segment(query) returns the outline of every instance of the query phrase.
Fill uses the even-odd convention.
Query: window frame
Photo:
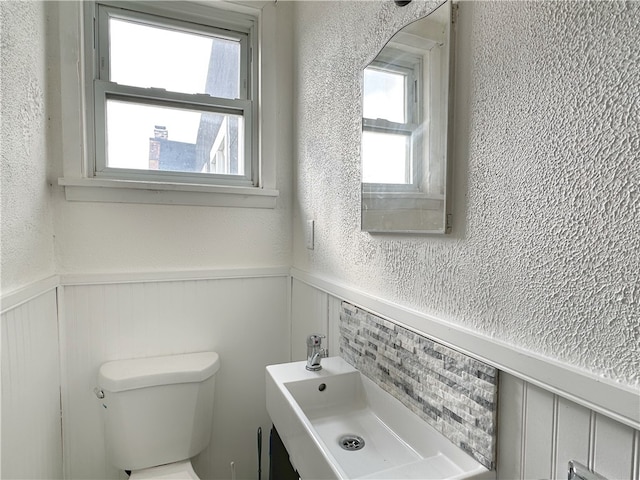
[[[173,184],[222,186],[261,188],[258,146],[257,104],[258,92],[257,72],[256,19],[248,15],[206,7],[207,16],[202,15],[202,8],[183,3],[165,2],[160,3],[105,1],[87,2],[84,8],[86,69],[86,105],[92,107],[86,118],[88,158],[85,164],[87,178]],[[154,105],[194,110],[202,112],[229,113],[242,116],[244,120],[244,175],[239,175],[133,169],[108,167],[106,147],[106,107],[108,99],[116,99],[144,105]],[[108,20],[112,17],[164,27],[177,31],[212,34],[241,40],[241,99],[218,98],[207,94],[190,94],[118,84],[109,80],[109,59]]]
[[[400,74],[405,77],[405,103],[406,119],[404,123],[390,121],[383,119],[374,119],[363,117],[362,124],[363,136],[366,131],[381,133],[400,134],[408,137],[408,150],[405,160],[405,174],[407,178],[405,183],[389,183],[363,182],[363,190],[373,193],[411,193],[420,192],[420,187],[422,176],[422,141],[416,133],[423,120],[422,115],[425,100],[423,90],[419,86],[425,68],[424,61],[421,57],[406,52],[398,48],[387,46],[387,51],[381,54],[364,69],[372,68],[380,71]]]

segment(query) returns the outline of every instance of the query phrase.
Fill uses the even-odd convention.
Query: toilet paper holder
[[[576,461],[572,460],[568,462],[568,480],[607,480],[605,477],[595,472],[584,465]]]

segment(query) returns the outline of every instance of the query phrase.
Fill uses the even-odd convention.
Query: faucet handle
[[[318,371],[322,369],[321,362],[321,358],[325,357],[327,353],[324,348],[321,347],[322,342],[322,338],[327,338],[321,334],[312,334],[307,337],[307,360],[306,369],[312,371]]]
[[[323,337],[324,338],[326,338],[326,336],[321,334],[313,334],[309,335],[306,342],[309,347],[317,346],[321,346]]]

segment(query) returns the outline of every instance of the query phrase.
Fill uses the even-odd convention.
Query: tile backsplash
[[[495,470],[497,393],[498,373],[497,369],[390,321],[343,301],[340,313],[340,353],[343,358],[388,392],[450,440],[490,470]]]

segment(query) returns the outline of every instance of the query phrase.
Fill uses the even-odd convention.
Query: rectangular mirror
[[[447,1],[427,16],[404,27],[394,35],[375,58],[363,71],[363,106],[361,157],[362,176],[361,207],[361,226],[363,231],[385,233],[449,233],[451,228],[449,205],[449,147],[451,103],[452,11],[451,1]]]

